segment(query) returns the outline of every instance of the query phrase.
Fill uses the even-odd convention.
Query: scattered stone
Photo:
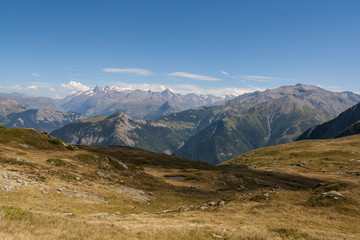
[[[105,212],[103,213],[97,213],[91,214],[88,216],[93,217],[98,217],[96,218],[103,217],[109,217],[109,214]]]
[[[212,233],[212,236],[216,239],[224,239],[224,237],[216,234],[214,233]]]
[[[22,175],[18,172],[10,171],[5,171],[7,170],[1,171],[0,169],[0,190],[2,189],[6,191],[13,191],[20,187],[24,185],[29,185],[40,186],[40,184],[27,178],[26,176]]]
[[[345,199],[345,197],[340,193],[336,191],[331,191],[323,193],[318,196],[314,197],[309,200],[310,203],[315,203],[325,199],[337,201]]]
[[[216,205],[216,203],[214,202],[209,202],[208,205],[212,207]]]
[[[96,171],[97,175],[102,178],[107,179],[111,179],[112,178],[110,174],[107,174],[100,171]]]
[[[184,206],[180,206],[178,209],[178,211],[187,211],[190,209]]]
[[[165,210],[161,211],[157,213],[158,215],[163,214],[169,213],[172,211],[168,210]]]
[[[127,195],[135,198],[141,201],[148,202],[150,201],[150,198],[141,190],[136,189],[128,187],[123,186],[119,187],[115,187],[113,186],[114,189],[125,195]]]
[[[204,210],[208,208],[207,206],[202,206],[198,209],[203,210]]]
[[[225,206],[225,201],[223,200],[221,200],[217,203],[218,207],[222,207]]]
[[[18,157],[15,159],[15,160],[19,162],[27,163],[34,164],[35,164],[33,161],[29,160],[23,160]]]
[[[19,146],[25,148],[26,149],[31,148],[26,144],[20,144],[19,142]]]
[[[68,213],[62,213],[63,216],[74,216],[74,213],[70,212]]]
[[[74,178],[78,181],[80,181],[81,178],[79,177]]]
[[[96,195],[92,193],[86,191],[82,192],[79,192],[75,189],[74,189],[67,187],[63,187],[61,186],[56,188],[56,192],[59,194],[62,194],[68,198],[75,197],[91,200],[103,202],[106,202],[104,198]]]
[[[123,169],[127,170],[128,168],[124,163],[118,160],[117,162]]]
[[[254,196],[249,199],[250,201],[254,201],[259,202],[263,200],[268,200],[269,194],[267,192],[257,195]]]
[[[274,194],[278,194],[277,190],[273,188],[269,190],[271,191],[270,192]]]
[[[324,198],[331,198],[335,199],[344,198],[344,196],[340,193],[336,191],[330,191],[328,192],[323,193],[319,196],[322,196]]]

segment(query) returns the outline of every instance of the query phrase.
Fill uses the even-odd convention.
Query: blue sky
[[[107,0],[0,0],[0,92],[25,92],[29,94],[56,97],[61,97],[74,91],[88,89],[97,85],[101,87],[111,85],[127,88],[149,89],[159,91],[167,87],[179,93],[193,92],[218,94],[237,93],[300,83],[316,85],[335,91],[349,90],[360,93],[360,1],[356,0],[262,0],[235,1],[227,0],[165,0],[161,1],[153,0],[119,0],[115,1]]]

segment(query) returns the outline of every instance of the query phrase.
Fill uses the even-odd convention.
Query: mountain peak
[[[170,101],[169,100],[167,101],[162,105],[161,105],[159,109],[163,111],[166,111],[171,110],[175,112],[180,110],[181,112],[181,108]]]
[[[161,92],[161,95],[166,96],[170,96],[175,94],[173,91],[168,88],[165,89],[165,90]]]
[[[94,89],[93,90],[94,93],[99,93],[97,92],[103,91],[103,89],[96,85]]]

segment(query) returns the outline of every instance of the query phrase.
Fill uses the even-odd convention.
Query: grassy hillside
[[[357,239],[360,234],[359,224],[360,214],[359,202],[360,192],[358,176],[332,172],[312,171],[293,166],[293,171],[269,171],[264,169],[256,170],[240,165],[212,166],[205,163],[174,156],[165,155],[128,147],[78,146],[66,144],[41,132],[25,129],[14,129],[0,128],[0,239],[175,239]],[[335,190],[342,194],[340,198],[318,197],[331,190]],[[358,149],[358,138],[351,142],[343,142]],[[335,158],[340,158],[346,152],[338,152]],[[354,156],[360,155],[355,149]],[[273,157],[278,155],[274,152]]]
[[[224,164],[239,164],[246,165],[250,167],[276,168],[277,167],[296,167],[306,169],[317,172],[346,174],[356,176],[360,176],[360,135],[354,135],[354,136],[325,140],[305,140],[274,146],[257,149],[243,154],[237,157],[223,163]]]

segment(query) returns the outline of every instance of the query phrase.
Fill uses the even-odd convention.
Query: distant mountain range
[[[54,99],[43,97],[33,96],[21,93],[0,93],[0,97],[6,99],[13,100],[26,107],[26,109],[48,109],[65,112],[76,112],[88,117],[100,115],[108,116],[120,111],[125,113],[135,119],[143,119],[152,120],[162,116],[196,107],[203,106],[223,105],[229,100],[233,99],[235,95],[228,95],[220,97],[211,95],[199,95],[190,93],[185,95],[177,94],[168,89],[161,92],[146,91],[138,90],[126,90],[116,87],[106,87],[104,88],[96,87],[90,90],[80,92],[68,96],[63,99]],[[8,111],[8,114],[13,112]]]
[[[30,109],[21,112],[8,114],[6,118],[8,122],[3,126],[10,128],[22,127],[23,128],[31,128],[44,131],[50,132],[54,130],[62,127],[67,124],[80,119],[84,117],[77,113],[67,112],[62,112],[53,110],[45,109]]]
[[[27,107],[27,109],[50,109],[58,111],[64,111],[64,110],[55,99],[50,98],[46,97],[33,96],[22,93],[18,93],[14,92],[16,93],[9,93],[11,94],[4,93],[0,93],[0,97],[13,100]]]
[[[359,102],[360,102],[360,95],[352,93],[347,91],[343,92],[334,92],[323,89],[317,86],[298,84],[294,86],[284,86],[279,88],[273,89],[269,89],[265,91],[261,92],[258,91],[241,95],[227,102],[226,105],[231,105],[240,104],[244,106],[251,107],[255,106],[262,102],[271,101],[286,96],[292,96],[300,101],[304,104],[317,109],[331,119],[338,116],[341,112]]]
[[[186,95],[177,94],[168,89],[161,92],[134,90],[123,90],[116,87],[106,87],[104,88],[96,87],[88,91],[82,92],[68,96],[58,102],[65,111],[70,111],[77,112],[88,117],[99,115],[103,115],[107,116],[120,111],[125,113],[135,119],[145,119],[152,120],[158,117],[199,106],[216,105],[221,105],[236,96],[228,96],[220,97],[209,95],[186,94]]]
[[[299,84],[295,86],[286,86],[275,89],[245,94],[227,102],[226,105],[201,107],[191,109],[159,118],[154,121],[135,120],[123,113],[118,113],[108,117],[98,117],[75,122],[53,132],[54,136],[60,137],[65,141],[80,144],[111,145],[116,144],[137,147],[158,152],[164,152],[216,164],[223,162],[249,150],[261,147],[290,142],[297,138],[301,133],[313,126],[327,121],[360,101],[360,96],[354,93],[346,92],[337,93],[325,90],[318,87]],[[179,104],[173,104],[169,102],[162,106],[164,109],[175,108]],[[170,91],[166,91],[162,94],[173,95]]]
[[[24,111],[28,109],[27,107],[13,100],[0,97],[0,123],[6,123],[8,120],[6,118],[7,115],[12,113],[16,113]]]
[[[312,139],[327,139],[331,138],[342,137],[356,134],[360,134],[360,103],[348,109],[342,113],[337,117],[329,121],[319,125],[312,127],[305,132],[297,138],[297,140]]]

